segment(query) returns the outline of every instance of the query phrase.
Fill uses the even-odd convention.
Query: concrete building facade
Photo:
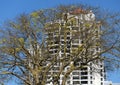
[[[80,32],[86,28],[84,27],[88,25],[91,26],[95,21],[95,16],[93,12],[92,14],[92,11],[87,12],[83,10],[79,9],[77,9],[73,11],[68,13],[63,13],[63,18],[62,16],[61,20],[55,20],[57,21],[46,23],[48,24],[56,26],[59,24],[61,25],[61,27],[59,26],[53,30],[52,29],[51,27],[46,28],[46,35],[48,35],[49,35],[49,37],[47,36],[46,39],[47,44],[50,49],[49,48],[49,53],[53,56],[57,54],[59,54],[58,57],[60,58],[65,55],[68,57],[70,57],[72,53],[73,54],[73,56],[76,51],[75,49],[82,45],[83,44],[85,40],[84,41],[85,37],[84,39],[83,37],[88,34],[86,34],[82,32],[82,34],[78,33],[78,35],[77,36],[77,32]],[[104,65],[103,61],[95,61],[98,63],[90,62],[87,64],[89,65],[83,68],[78,70],[73,70],[75,71],[71,72],[67,80],[66,85],[104,85]],[[99,46],[95,45],[94,48],[90,49],[90,52],[95,53],[100,51],[101,50]],[[55,67],[51,70],[50,74],[57,72],[59,69],[60,63],[57,63]],[[101,30],[97,29],[96,31],[95,29],[96,36],[92,38],[94,38],[94,39],[93,43],[97,42],[97,41],[100,36],[98,35],[100,31]],[[61,74],[59,80],[59,85],[62,85],[62,76],[65,74]],[[80,65],[84,63],[81,62],[77,62],[76,65]],[[69,67],[69,66],[65,68],[65,70],[66,72]],[[48,84],[46,85],[51,85],[54,83],[52,82]],[[49,82],[49,79],[51,80],[54,78],[50,78],[48,79]],[[66,26],[66,22],[69,25]],[[66,27],[66,29],[64,29],[64,27],[65,25]],[[98,24],[98,28],[99,28],[99,23],[96,24]],[[63,48],[66,47],[66,49]],[[96,69],[98,70],[95,70]]]

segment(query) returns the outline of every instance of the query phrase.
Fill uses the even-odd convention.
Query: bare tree
[[[55,85],[59,83],[59,79],[61,74],[63,73],[64,75],[62,83],[62,85],[65,85],[65,83],[70,73],[74,70],[80,69],[87,65],[91,62],[95,63],[99,60],[105,60],[107,65],[113,61],[112,64],[114,63],[118,68],[119,66],[120,57],[119,55],[120,51],[119,46],[120,46],[119,42],[120,42],[119,32],[119,28],[120,18],[118,13],[113,13],[113,14],[109,12],[105,13],[101,12],[98,8],[94,7],[86,6],[82,5],[79,5],[75,6],[59,6],[58,8],[50,9],[40,10],[33,12],[29,15],[24,14],[17,18],[17,20],[8,22],[4,29],[1,30],[1,36],[0,55],[1,61],[0,61],[2,68],[0,72],[3,77],[9,76],[9,77],[13,76],[18,78],[23,83],[21,84],[30,85],[44,85],[49,82],[53,82]],[[81,8],[82,8],[81,13],[86,14],[91,11],[92,9],[96,16],[96,20],[84,20],[78,21],[81,23],[75,24],[77,23],[74,16],[73,17],[69,17],[64,14],[70,13],[74,15],[74,13],[78,14],[73,10]],[[81,44],[71,47],[70,48],[72,49],[67,49],[67,47],[71,46],[71,43],[76,42],[77,42],[77,39],[81,39]],[[61,64],[58,69],[58,73],[50,73],[50,71],[55,69],[56,64]],[[76,29],[70,30],[69,26],[75,26],[78,28]],[[71,34],[72,38],[70,38],[68,42],[67,40],[67,35],[69,35],[69,33]],[[51,32],[55,34],[56,32],[56,37],[52,36],[51,37]],[[64,54],[60,56],[59,54],[62,50]],[[64,71],[66,67],[69,67],[67,71],[65,73]],[[48,77],[49,77],[53,78],[49,81],[48,82]],[[62,39],[63,37],[63,42],[60,41],[61,37],[62,34]],[[76,65],[79,61],[82,65]],[[59,46],[55,47],[56,42]],[[58,22],[61,21],[64,20],[64,23]],[[56,51],[50,51],[54,49],[56,48]],[[58,28],[62,29],[61,30],[60,29],[58,33]],[[49,76],[47,75],[52,74]],[[69,53],[69,55],[66,54]]]

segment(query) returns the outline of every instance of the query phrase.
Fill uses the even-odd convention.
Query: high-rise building
[[[77,8],[79,9],[75,9],[75,10],[68,13],[63,13],[63,17],[59,20],[52,21],[46,24],[46,40],[50,55],[54,57],[55,56],[57,56],[57,58],[67,57],[70,57],[76,54],[77,50],[78,52],[80,49],[78,50],[78,47],[82,47],[83,44],[90,44],[91,47],[88,48],[87,51],[83,51],[83,54],[79,56],[83,56],[87,55],[91,57],[94,54],[101,51],[98,40],[99,40],[100,36],[99,34],[100,30],[99,28],[100,28],[99,22],[95,21],[95,16],[93,12],[91,11],[87,11]],[[97,60],[99,61],[89,62],[88,65],[83,68],[76,70],[72,71],[69,76],[66,82],[66,85],[104,85],[104,66],[103,61]],[[49,75],[53,75],[59,71],[61,63],[56,63],[56,64],[52,70],[50,72],[48,76],[49,77]],[[84,58],[81,62],[71,62],[71,64],[73,63],[77,66],[81,66],[79,65],[84,64],[85,59]],[[60,73],[59,84],[60,85],[62,85],[62,81],[63,81],[62,77],[64,74],[65,73],[61,74]],[[51,76],[48,80],[52,81],[47,85],[52,85],[54,78],[51,78]],[[96,29],[92,29],[92,27],[95,23],[96,27]],[[69,69],[69,66],[68,66],[63,70],[66,71]],[[89,36],[93,37],[88,40],[87,40]],[[69,59],[71,58],[67,58]],[[67,63],[67,60],[66,61]]]

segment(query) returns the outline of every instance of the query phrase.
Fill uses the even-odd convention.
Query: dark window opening
[[[67,37],[67,39],[70,39],[70,37]]]
[[[101,81],[103,81],[103,78],[101,78]]]
[[[91,85],[93,83],[91,80]]]
[[[87,67],[83,68],[80,69],[82,70],[87,70]]]
[[[89,78],[92,79],[92,76]]]
[[[74,72],[71,74],[75,75],[79,75],[79,72]]]
[[[81,81],[81,84],[88,84],[88,81]]]
[[[87,72],[81,72],[81,75],[87,75],[89,73]]]
[[[86,76],[81,76],[81,79],[88,79],[88,77]]]
[[[79,79],[79,76],[73,76],[73,79]]]
[[[78,81],[73,81],[73,84],[75,85],[76,84],[80,84],[80,82]]]

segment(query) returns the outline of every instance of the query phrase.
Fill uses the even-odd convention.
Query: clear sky
[[[62,4],[76,4],[80,3],[92,5],[101,7],[103,9],[109,9],[109,10],[114,12],[117,11],[115,12],[120,12],[120,0],[0,0],[0,24],[1,26],[3,22],[8,20],[13,19],[17,16],[22,13],[29,13],[33,11],[45,8],[55,7]],[[114,72],[108,73],[108,77],[109,75],[108,79],[113,81],[114,82],[119,82],[120,84],[120,71],[116,71]],[[12,81],[7,84],[5,85],[18,85],[16,84]]]

